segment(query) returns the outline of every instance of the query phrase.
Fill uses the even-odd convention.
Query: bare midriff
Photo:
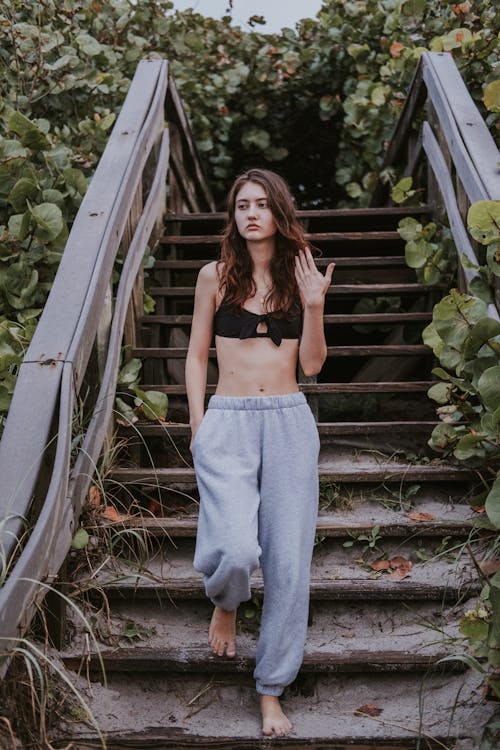
[[[285,394],[299,391],[296,376],[299,343],[297,339],[283,339],[279,347],[274,344],[270,338],[265,337],[251,338],[243,340],[216,336],[215,340],[219,372],[216,394],[224,396],[260,396]]]

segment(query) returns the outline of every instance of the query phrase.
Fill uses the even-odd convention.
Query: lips
[[[260,229],[260,226],[258,225],[252,224],[247,226],[247,230],[254,229]]]

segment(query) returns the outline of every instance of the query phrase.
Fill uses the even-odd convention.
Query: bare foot
[[[225,651],[228,657],[234,657],[236,653],[235,637],[236,625],[236,610],[226,611],[218,607],[215,607],[212,617],[209,629],[209,643],[214,653],[219,656],[223,656]]]
[[[292,725],[282,710],[278,697],[267,695],[259,695],[263,722],[262,733],[267,736],[273,735],[278,736],[283,736],[289,733],[292,729]]]

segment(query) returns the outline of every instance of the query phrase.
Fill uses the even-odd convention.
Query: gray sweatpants
[[[263,574],[265,593],[254,675],[257,692],[277,696],[294,680],[302,662],[307,629],[310,569],[318,505],[318,467],[319,439],[316,422],[302,392],[276,396],[250,397],[212,396],[192,446],[194,463],[200,495],[200,511],[194,565],[203,574],[207,595],[215,605],[225,610],[232,610],[251,597],[250,575],[260,565]]]

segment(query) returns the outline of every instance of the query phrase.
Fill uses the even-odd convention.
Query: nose
[[[258,208],[257,204],[250,204],[249,211],[249,218],[253,218],[257,216],[258,214]]]

